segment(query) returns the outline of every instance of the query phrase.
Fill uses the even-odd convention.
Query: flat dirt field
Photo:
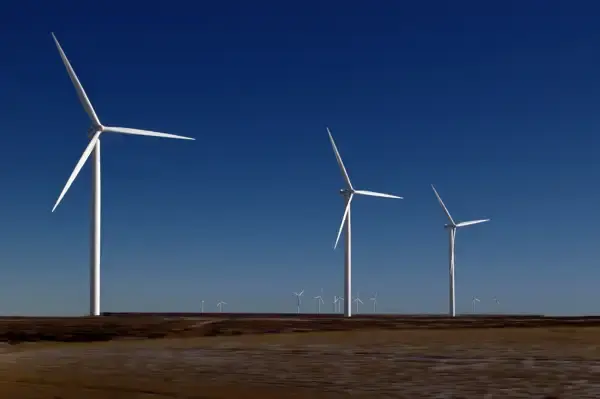
[[[67,399],[260,398],[445,398],[600,398],[600,320],[532,318],[413,318],[301,318],[172,318],[142,316],[58,319],[0,319],[0,341],[6,342],[0,349],[0,397],[14,399]]]

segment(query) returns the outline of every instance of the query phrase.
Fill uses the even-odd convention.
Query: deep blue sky
[[[443,227],[446,220],[429,186],[434,183],[456,220],[491,217],[492,222],[457,232],[457,311],[469,311],[472,295],[481,297],[480,311],[496,310],[491,297],[497,296],[508,312],[591,313],[599,309],[600,139],[600,5],[556,6],[554,1],[505,1],[493,8],[474,2],[377,2],[337,1],[262,1],[199,2],[194,4],[116,2],[5,6],[0,17],[0,176],[3,184],[0,199],[0,313],[51,314],[82,314],[88,311],[88,279],[90,168],[86,166],[54,214],[50,210],[87,142],[88,122],[49,33],[54,30],[103,123],[195,136],[197,142],[103,135],[103,214],[102,309],[109,311],[195,311],[204,298],[206,310],[215,310],[218,299],[226,301],[230,311],[294,311],[292,291],[307,290],[306,311],[314,309],[312,298],[323,287],[329,309],[332,295],[342,293],[343,248],[331,249],[344,207],[338,190],[344,185],[324,128],[330,126],[355,187],[404,195],[404,201],[357,197],[353,209],[354,289],[365,299],[378,290],[382,312],[445,312],[447,308],[447,235]]]

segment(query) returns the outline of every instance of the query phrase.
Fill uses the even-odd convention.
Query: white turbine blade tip
[[[398,196],[389,194],[376,192],[365,190],[357,190],[353,193],[369,196],[379,197],[397,199],[403,199],[403,197]]]
[[[52,211],[53,212],[60,203],[74,181],[78,175],[82,168],[85,163],[94,149],[99,137],[99,135],[102,133],[98,130],[90,141],[72,172],[65,185],[56,202]]]
[[[337,245],[341,236],[342,231],[343,231],[350,208],[353,197],[352,193],[346,205],[342,220],[340,225],[336,239],[334,246],[334,251],[337,247]]]
[[[64,51],[53,32],[52,36],[61,58],[66,69],[70,79],[75,88],[78,97],[85,111],[88,115],[92,122],[96,125],[100,125],[100,122],[96,113],[81,83],[64,52]]]
[[[456,224],[455,223],[449,212],[447,208],[443,202],[439,194],[435,188],[433,184],[431,184],[431,186],[437,198],[439,203],[443,209],[452,225]]]
[[[463,227],[478,224],[490,221],[492,219],[483,219],[481,220],[475,220],[458,223],[456,226],[459,227]]]
[[[104,127],[102,131],[117,133],[146,136],[156,137],[177,139],[188,140],[195,140],[195,138],[165,133],[146,130],[129,128],[119,127]]]
[[[349,189],[353,190],[353,186],[352,185],[348,174],[334,140],[329,128],[327,128],[327,130],[330,140],[334,153],[335,157],[344,179]]]

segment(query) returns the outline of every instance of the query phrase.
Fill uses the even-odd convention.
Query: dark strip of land
[[[348,320],[338,315],[318,314],[285,314],[179,313],[141,314],[124,313],[107,315],[100,317],[8,317],[0,318],[0,341],[15,344],[25,342],[52,341],[57,342],[88,342],[133,339],[180,338],[228,335],[265,334],[276,334],[294,332],[376,330],[412,330],[417,329],[434,330],[445,329],[449,330],[481,328],[488,329],[511,328],[590,327],[600,326],[600,316],[570,317],[551,317],[524,315],[473,315],[450,318],[443,316],[419,315],[359,315]]]

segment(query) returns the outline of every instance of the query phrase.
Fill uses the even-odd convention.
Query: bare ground
[[[600,327],[582,322],[559,323],[540,319],[534,322],[501,319],[501,329],[497,321],[468,319],[427,321],[385,320],[243,319],[167,320],[147,317],[139,318],[12,320],[0,320],[0,338],[10,336],[14,345],[6,345],[0,357],[0,396],[10,398],[92,399],[115,398],[339,398],[541,398],[551,395],[561,398],[600,398]],[[112,341],[95,343],[27,343],[23,341],[105,340],[108,335]],[[142,338],[146,336],[167,337],[162,339],[122,340],[122,336]]]

